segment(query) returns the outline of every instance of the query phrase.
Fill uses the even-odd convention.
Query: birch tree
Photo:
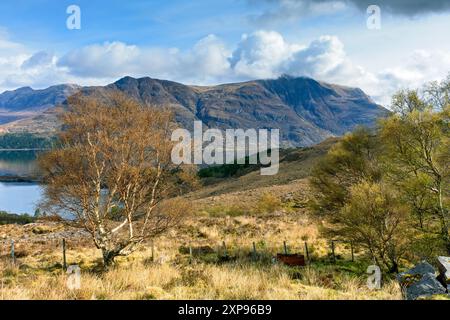
[[[400,92],[393,98],[399,112],[387,119],[381,122],[380,136],[384,147],[383,154],[384,162],[388,164],[386,172],[391,182],[397,187],[404,192],[404,198],[411,206],[418,222],[416,226],[423,233],[438,234],[449,255],[450,253],[450,235],[449,231],[450,223],[449,211],[450,191],[450,106],[448,102],[448,90],[446,93],[443,87],[439,87],[444,93],[435,90],[431,101],[419,96],[418,91]]]
[[[101,97],[85,96],[78,94],[68,99],[68,110],[61,115],[63,129],[59,136],[59,146],[40,157],[39,162],[44,177],[45,207],[52,212],[70,216],[82,225],[91,235],[95,246],[102,251],[104,265],[106,269],[113,264],[116,257],[129,255],[146,241],[163,233],[178,223],[189,208],[183,202],[175,197],[190,189],[194,180],[192,170],[173,165],[170,158],[172,145],[170,137],[173,124],[171,112],[164,110],[139,105],[136,101],[118,93],[110,93]]]

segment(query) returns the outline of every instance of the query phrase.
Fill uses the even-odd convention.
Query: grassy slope
[[[346,245],[338,245],[336,251],[338,258],[337,264],[332,264],[329,255],[329,246],[326,240],[321,238],[316,224],[309,218],[307,210],[302,204],[306,201],[308,173],[313,163],[330,148],[334,141],[327,141],[313,148],[292,150],[283,155],[279,175],[272,177],[261,177],[258,171],[248,173],[236,178],[219,180],[190,195],[196,214],[187,218],[184,224],[155,241],[155,262],[151,260],[151,244],[147,244],[138,252],[129,257],[119,258],[119,267],[105,274],[96,273],[97,267],[101,262],[100,252],[92,248],[90,239],[72,227],[65,227],[56,222],[42,222],[25,226],[0,226],[0,275],[5,285],[0,298],[11,299],[401,299],[401,294],[395,282],[388,282],[380,292],[367,290],[365,271],[368,263],[362,251],[356,250],[356,262],[350,262],[350,248]],[[290,252],[304,253],[304,241],[308,242],[309,249],[313,262],[310,267],[299,269],[273,264],[272,257],[283,250],[283,241],[287,241]],[[67,289],[65,276],[61,269],[61,237],[68,238],[68,264],[78,264],[82,270],[82,289],[73,291]],[[17,241],[18,266],[11,266],[8,254],[9,239],[13,236]],[[229,259],[223,259],[222,241],[226,243]],[[258,259],[254,261],[252,251],[253,241],[256,245]],[[193,261],[189,257],[189,246],[193,248]]]
[[[34,224],[23,227],[15,226],[0,226],[0,246],[2,250],[0,261],[0,273],[3,284],[0,299],[398,299],[402,296],[395,282],[387,282],[382,291],[371,291],[367,289],[365,271],[367,264],[357,250],[357,262],[349,263],[349,250],[344,246],[338,246],[337,253],[340,258],[336,264],[330,263],[326,242],[318,236],[317,228],[304,214],[302,210],[296,213],[287,213],[282,210],[271,214],[248,215],[235,217],[199,215],[187,220],[185,224],[157,240],[155,244],[155,258],[153,263],[151,245],[147,244],[131,256],[118,259],[118,267],[104,274],[98,273],[97,266],[100,262],[100,253],[92,247],[88,238],[69,237],[69,233],[77,231],[55,223]],[[310,267],[300,269],[286,267],[272,262],[273,255],[282,250],[283,240],[287,241],[290,252],[303,252],[303,242],[308,241],[314,261]],[[54,235],[63,236],[62,231],[67,239],[67,255],[68,263],[80,265],[82,272],[81,290],[68,290],[66,276],[62,269],[61,241]],[[1,238],[14,234],[28,242],[16,241],[17,266],[12,266],[7,255],[9,242],[1,243]],[[224,252],[221,246],[222,240],[226,242],[229,259],[223,259]],[[253,261],[252,242],[256,243],[258,261]],[[188,246],[193,248],[194,257],[190,262]]]
[[[227,193],[280,185],[285,185],[300,179],[308,177],[311,169],[317,159],[326,154],[333,144],[337,142],[337,138],[332,138],[312,147],[287,150],[280,153],[280,165],[279,174],[272,176],[262,176],[257,168],[245,174],[238,177],[224,178],[223,179],[215,178],[205,179],[205,186],[199,191],[195,193],[195,198],[200,198]]]

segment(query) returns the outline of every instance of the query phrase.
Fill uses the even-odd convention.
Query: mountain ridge
[[[389,111],[376,104],[361,89],[325,83],[310,78],[285,76],[275,79],[255,80],[211,86],[193,86],[167,80],[154,79],[149,77],[135,78],[128,76],[106,86],[83,87],[69,84],[53,86],[42,90],[36,90],[26,87],[0,94],[0,132],[26,132],[51,134],[58,128],[57,113],[64,111],[60,106],[65,104],[67,97],[80,91],[87,95],[96,93],[103,94],[113,90],[119,90],[144,104],[158,106],[170,106],[174,110],[178,123],[191,130],[194,120],[201,120],[206,126],[224,130],[230,128],[280,129],[282,146],[289,147],[307,146],[318,143],[330,137],[342,135],[360,125],[373,126],[377,118],[387,115]]]

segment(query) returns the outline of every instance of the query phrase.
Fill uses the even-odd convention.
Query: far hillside
[[[22,88],[0,94],[0,132],[13,133],[25,132],[52,135],[59,130],[61,124],[57,117],[67,108],[67,99],[74,94],[79,93],[102,100],[113,91],[120,91],[143,105],[159,107],[170,107],[174,112],[179,125],[189,130],[193,129],[193,121],[202,121],[205,127],[225,130],[230,128],[253,129],[263,129],[268,128],[280,130],[280,144],[283,148],[312,146],[330,137],[341,136],[359,126],[373,127],[378,119],[388,116],[389,111],[376,103],[360,89],[331,84],[304,77],[292,77],[287,75],[278,78],[200,87],[146,77],[140,78],[125,77],[111,84],[101,87],[83,87],[71,85],[60,85],[41,90],[34,90],[30,88]]]
[[[43,136],[30,133],[8,133],[6,134],[0,135],[0,149],[46,149],[50,148],[55,139],[54,137]]]
[[[339,138],[330,138],[321,143],[311,147],[284,149],[280,150],[280,165],[279,174],[272,176],[261,176],[258,165],[239,165],[231,164],[205,168],[200,170],[199,174],[205,187],[197,193],[198,197],[206,197],[214,195],[277,185],[284,185],[294,181],[308,177],[311,169],[318,159],[325,155],[334,144],[339,141]]]

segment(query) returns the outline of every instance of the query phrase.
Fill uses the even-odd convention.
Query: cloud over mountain
[[[259,78],[269,78],[282,71],[281,68],[283,64],[292,57],[294,53],[301,49],[299,45],[287,43],[281,35],[276,32],[258,31],[250,35],[244,34],[240,42],[230,58],[231,65],[231,69],[239,76]]]
[[[284,74],[299,76],[308,76],[319,80],[360,87],[381,103],[388,104],[390,95],[399,88],[409,86],[417,86],[426,81],[443,78],[450,69],[450,56],[449,52],[423,51],[412,52],[402,64],[372,72],[353,62],[341,40],[335,36],[322,36],[307,44],[299,42],[287,41],[279,32],[260,30],[242,36],[239,42],[233,46],[228,45],[215,35],[209,35],[200,40],[189,49],[138,46],[118,41],[93,44],[72,50],[59,56],[47,51],[32,52],[24,46],[10,41],[0,34],[0,47],[6,49],[0,51],[0,89],[11,89],[23,86],[45,87],[57,83],[76,83],[82,85],[100,85],[111,82],[125,75],[137,77],[149,76],[194,84],[213,84],[262,78],[274,78]]]
[[[153,75],[160,77],[177,78],[194,82],[201,82],[210,80],[214,77],[219,77],[229,70],[228,53],[225,47],[215,35],[209,35],[196,43],[192,49],[183,52],[176,48],[140,47],[120,42],[108,42],[101,44],[95,44],[71,51],[62,57],[58,62],[58,66],[67,68],[71,74],[82,77],[95,77],[109,79],[117,78],[126,75],[142,76]]]

